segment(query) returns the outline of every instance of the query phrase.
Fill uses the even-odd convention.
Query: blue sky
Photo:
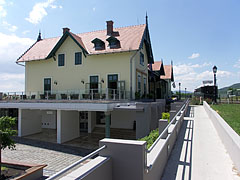
[[[234,0],[156,0],[152,1],[140,0],[130,0],[115,1],[106,0],[102,1],[92,0],[85,1],[79,0],[38,0],[34,1],[18,0],[0,0],[0,78],[0,91],[19,91],[24,90],[24,67],[19,66],[14,63],[19,56],[36,40],[40,28],[44,38],[61,36],[63,27],[69,27],[73,33],[78,33],[104,29],[106,26],[105,20],[114,20],[114,26],[118,27],[141,24],[145,23],[145,15],[147,10],[149,18],[149,25],[153,51],[155,61],[163,60],[164,64],[170,64],[171,60],[174,62],[174,73],[176,83],[181,82],[182,87],[192,91],[205,80],[213,79],[212,68],[215,64],[218,68],[217,78],[219,87],[223,87],[240,81],[240,25],[239,21],[240,15],[240,0]]]

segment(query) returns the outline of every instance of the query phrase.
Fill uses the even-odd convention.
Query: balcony
[[[76,90],[56,91],[45,91],[29,92],[31,91],[23,92],[0,92],[0,100],[3,101],[54,101],[52,102],[59,101],[91,101],[95,100],[102,101],[116,101],[129,100],[130,98],[130,92],[128,91],[115,89],[111,89],[107,88],[108,89],[92,89]]]

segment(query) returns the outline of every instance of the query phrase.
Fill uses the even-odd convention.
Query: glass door
[[[79,118],[80,132],[88,132],[88,111],[83,111],[79,112]]]

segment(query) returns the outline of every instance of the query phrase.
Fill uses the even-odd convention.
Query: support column
[[[106,138],[110,138],[110,119],[111,113],[109,112],[105,112],[105,136]]]
[[[60,144],[61,144],[61,110],[57,110],[57,143]]]
[[[18,136],[21,137],[22,135],[22,127],[21,129],[22,125],[22,109],[18,109]]]

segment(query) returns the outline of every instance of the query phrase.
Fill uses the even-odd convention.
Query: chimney
[[[110,21],[106,21],[107,23],[107,35],[111,36],[113,32],[113,23],[114,23],[111,19]]]
[[[63,35],[67,30],[69,33],[70,29],[66,27],[64,28],[63,29]]]

